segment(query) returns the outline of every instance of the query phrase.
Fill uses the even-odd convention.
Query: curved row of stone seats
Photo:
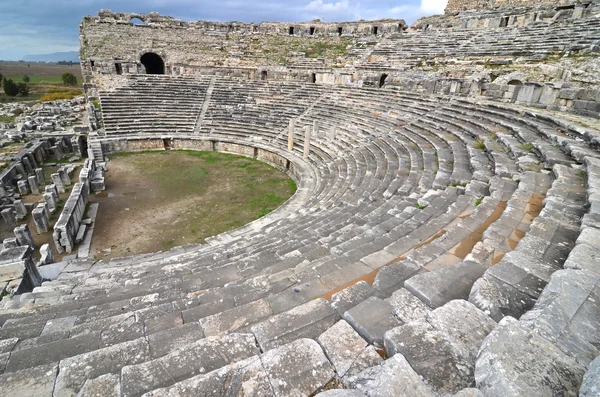
[[[526,57],[535,59],[573,50],[590,49],[600,39],[600,24],[596,17],[583,19],[563,21],[550,24],[537,24],[512,29],[502,28],[468,31],[447,29],[412,33],[394,34],[377,43],[365,61],[358,66],[372,67],[376,66],[390,69],[403,68],[407,62],[416,59],[470,58],[505,57]]]
[[[203,98],[208,87],[209,78],[189,78],[185,77],[173,78],[164,76],[144,75],[133,75],[129,77],[131,82],[130,86],[118,88],[110,92],[100,92],[100,102],[103,112],[104,129],[107,134],[125,134],[137,131],[167,133],[175,131],[182,133],[192,133],[201,105],[197,98]]]
[[[105,287],[110,287],[114,288],[125,280],[129,279],[129,285],[122,286],[122,291],[126,291],[138,294],[134,296],[143,296],[143,292],[167,290],[164,285],[161,289],[161,283],[168,281],[168,287],[172,290],[173,285],[183,288],[179,291],[164,294],[160,299],[164,299],[164,303],[165,307],[158,310],[164,310],[169,307],[175,312],[174,319],[184,317],[191,319],[196,318],[189,324],[194,324],[194,321],[202,321],[207,330],[217,330],[212,332],[223,332],[227,330],[237,329],[234,327],[249,327],[253,322],[258,321],[264,316],[268,316],[266,307],[257,296],[270,296],[280,288],[287,292],[294,285],[304,286],[297,283],[299,279],[293,279],[289,273],[285,274],[288,278],[282,276],[284,275],[276,273],[269,276],[265,275],[262,279],[266,281],[267,287],[263,284],[258,284],[258,278],[256,277],[246,281],[239,280],[235,281],[236,276],[231,273],[239,273],[238,264],[250,265],[255,261],[263,261],[262,257],[256,257],[249,261],[236,263],[238,260],[241,261],[248,247],[241,241],[240,248],[237,256],[224,259],[216,257],[220,254],[227,252],[227,250],[220,250],[218,245],[202,248],[198,251],[199,255],[194,252],[186,254],[181,254],[177,259],[173,258],[174,262],[169,262],[169,264],[157,263],[155,267],[147,268],[143,262],[135,266],[126,266],[119,274],[124,277],[119,279],[108,277],[104,278],[103,275],[117,274],[110,271],[103,273],[100,265],[99,272],[95,274],[97,276],[93,283],[87,284],[99,295],[106,292]],[[113,298],[113,301],[109,301],[108,306],[102,309],[96,308],[89,313],[91,317],[97,310],[103,313],[100,319],[92,320],[88,326],[91,329],[97,329],[103,319],[105,322],[108,317],[117,317],[110,321],[115,321],[119,324],[118,314],[122,309],[125,302]],[[149,297],[148,300],[132,298],[133,301],[127,300],[127,304],[139,304],[148,306],[150,302],[162,305],[161,300]],[[282,312],[290,302],[285,302],[273,299],[266,298],[270,309],[279,305],[279,308]],[[185,299],[186,292],[198,291],[198,289],[206,291],[196,299]],[[317,164],[328,157],[323,156],[328,152],[325,146],[320,146],[323,150],[319,152],[321,156],[310,158]],[[107,339],[113,343],[119,339],[115,335],[109,336],[114,333],[120,335],[127,333],[111,332],[107,330],[106,335]],[[236,312],[238,317],[242,314],[247,314],[240,323],[231,323],[231,319],[237,316],[232,316]],[[368,155],[369,151],[360,151],[365,163],[377,158],[376,156],[368,157],[363,157]],[[181,308],[186,308],[177,313],[178,309],[174,307],[174,303],[179,299],[185,300],[177,305],[187,305],[190,300],[189,306],[178,306]],[[196,279],[189,277],[191,268],[197,270],[196,274],[201,276]],[[86,286],[81,286],[76,291],[78,294],[83,292]],[[304,268],[308,274],[312,270],[314,276],[314,270],[305,265]],[[291,302],[292,306],[288,308],[294,311],[293,306],[297,306],[300,302]],[[216,288],[212,290],[205,290],[214,282]],[[86,295],[90,302],[93,298],[94,294],[90,293]],[[312,258],[315,260],[324,255],[323,252]],[[165,358],[161,363],[171,362],[171,358]],[[336,209],[332,207],[331,215],[335,217]],[[373,179],[369,179],[367,186],[372,186]],[[272,285],[272,281],[279,283],[277,288]],[[303,301],[310,303],[313,296]],[[210,274],[214,272],[225,272],[218,275]],[[105,310],[112,314],[106,318]],[[100,352],[101,348],[96,355],[96,357],[107,351]],[[368,209],[373,208],[372,206],[364,206],[363,209]],[[279,242],[275,238],[272,243],[276,245]],[[93,288],[95,282],[98,282],[98,288]],[[191,368],[187,376],[194,373]],[[312,217],[318,221],[319,215]],[[154,273],[159,273],[161,268],[164,275]],[[224,301],[218,305],[213,304],[216,302]],[[72,364],[72,361],[66,361],[65,364]],[[178,320],[172,320],[176,326]],[[423,211],[414,211],[415,213],[419,214]],[[176,280],[175,277],[181,277],[181,280]],[[210,258],[200,258],[205,255]],[[90,377],[87,374],[81,378]],[[223,314],[228,310],[234,311]],[[363,187],[359,183],[356,187]],[[289,291],[297,294],[301,292]],[[136,277],[137,272],[141,277]],[[220,283],[224,288],[219,288]],[[131,377],[127,382],[132,382]],[[287,230],[295,230],[293,227]],[[213,263],[213,267],[207,266]],[[130,273],[133,267],[134,273]],[[256,232],[259,237],[261,233]],[[102,280],[107,281],[105,285]],[[147,366],[156,364],[145,364]],[[324,178],[328,174],[323,174]],[[254,239],[252,243],[257,243]],[[187,282],[187,286],[182,286]],[[416,156],[418,152],[414,152]],[[325,171],[324,167],[321,171]],[[206,269],[203,265],[207,265]],[[224,285],[229,282],[227,286]],[[175,355],[168,357],[175,357]]]

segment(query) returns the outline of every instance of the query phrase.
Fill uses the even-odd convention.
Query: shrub
[[[61,77],[64,85],[73,86],[77,85],[77,80],[76,76],[71,73],[67,72],[65,73],[63,73]]]
[[[30,78],[29,76],[25,74],[23,77],[23,82],[30,82]]]
[[[12,79],[8,79],[4,78],[3,81],[3,87],[5,94],[11,97],[15,97],[19,92],[19,88],[18,88],[17,84],[14,83]]]
[[[17,83],[17,86],[19,94],[24,97],[28,97],[30,93],[30,91],[26,84],[24,83]]]
[[[81,91],[77,89],[59,88],[49,88],[47,94],[43,95],[40,99],[41,102],[45,102],[63,99],[72,99],[76,96],[81,95]]]

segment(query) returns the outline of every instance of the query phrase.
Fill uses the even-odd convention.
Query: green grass
[[[478,206],[483,202],[484,198],[485,197],[481,197],[477,199],[475,205]]]
[[[423,210],[427,208],[427,205],[421,205],[417,203],[415,204],[416,208],[417,208],[421,210]]]
[[[479,150],[484,151],[486,148],[485,143],[483,139],[477,138],[474,143],[474,147]]]
[[[520,148],[525,151],[531,153],[533,153],[533,149],[534,149],[533,145],[530,143],[525,143],[520,145]]]
[[[42,83],[53,84],[59,83],[62,84],[62,78],[60,74],[56,75],[29,75],[30,79],[29,84],[38,84]],[[19,82],[23,82],[23,75],[14,75],[12,76],[8,76],[6,77],[14,80],[12,81]],[[77,76],[79,83],[81,80],[81,76]]]
[[[587,178],[588,174],[586,171],[581,171],[577,173],[576,176],[583,179]]]
[[[9,123],[14,121],[15,117],[16,116],[11,116],[1,115],[0,118],[0,122]]]

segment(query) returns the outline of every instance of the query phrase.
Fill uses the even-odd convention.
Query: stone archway
[[[147,74],[165,74],[165,67],[163,59],[158,55],[154,53],[149,52],[142,55],[140,62],[143,64]]]

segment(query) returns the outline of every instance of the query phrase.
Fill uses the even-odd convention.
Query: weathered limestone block
[[[423,397],[433,397],[435,395],[424,382],[407,361],[400,353],[386,360],[380,365],[369,368],[355,376],[349,378],[344,382],[347,387],[361,391],[370,396],[400,396]]]
[[[582,365],[588,365],[600,352],[598,345],[600,338],[600,307],[598,303],[600,299],[600,274],[582,270],[573,270],[567,269],[555,272],[532,310],[524,314],[520,319],[523,324],[536,330],[537,334],[552,342],[566,353],[573,357]]]
[[[102,396],[105,397],[120,397],[120,378],[118,374],[105,374],[93,379],[88,379],[77,396],[85,397],[83,396],[98,397]]]
[[[43,203],[40,203],[35,207],[41,209],[45,212],[47,218],[48,217],[49,219],[50,213],[48,209],[48,206],[46,202],[41,202]]]
[[[62,182],[64,186],[68,186],[71,185],[71,180],[68,174],[66,167],[60,167],[58,171],[58,173]]]
[[[170,386],[177,382],[190,377],[209,372],[227,365],[232,362],[241,361],[257,354],[258,350],[253,337],[248,334],[231,334],[221,337],[208,337],[200,340],[190,345],[182,346],[180,350],[173,351],[165,356],[138,364],[125,366],[121,369],[122,391],[122,396],[138,396],[153,389]],[[289,365],[286,369],[290,369]]]
[[[192,395],[199,396],[265,396],[272,395],[272,391],[270,383],[261,361],[259,357],[252,357],[226,366],[205,374],[200,375],[181,381],[170,387],[162,389],[158,389],[145,394],[141,397],[172,397],[179,396],[183,397]]]
[[[14,204],[16,213],[16,218],[17,220],[21,220],[25,218],[26,217],[28,213],[24,203],[22,200],[15,200]]]
[[[264,368],[267,374],[275,396],[312,395],[331,381],[335,375],[334,369],[317,342],[311,339],[299,339],[291,343],[269,351],[260,357]]]
[[[14,233],[18,243],[21,246],[30,246],[33,250],[35,247],[33,237],[29,228],[27,224],[24,224],[19,226],[14,229]]]
[[[423,302],[403,287],[392,294],[393,295],[385,300],[392,306],[393,313],[400,323],[400,324],[404,324],[414,320],[425,318],[426,314],[431,311]]]
[[[432,308],[437,308],[454,299],[467,299],[474,282],[485,273],[486,268],[474,262],[466,261],[453,265],[447,266],[435,271],[417,275],[409,279],[405,283],[405,288],[407,289]]]
[[[337,310],[339,314],[343,316],[344,312],[345,312],[363,301],[369,297],[377,295],[377,292],[366,281],[360,281],[332,295],[331,302],[331,306]]]
[[[51,174],[51,176],[53,183],[55,186],[59,194],[65,193],[66,192],[64,183],[63,182],[63,181],[58,173],[53,173],[55,174]]]
[[[105,374],[113,373],[118,374],[121,368],[128,365],[132,365],[149,360],[150,356],[148,342],[143,338],[118,344],[73,357],[61,360],[60,365],[60,370],[57,378],[53,396],[58,397],[64,397],[77,395],[88,379],[93,379]]]
[[[49,213],[54,213],[56,210],[57,202],[55,196],[51,193],[44,193],[43,196],[48,208]]]
[[[337,374],[341,378],[355,375],[367,368],[377,365],[383,361],[374,347],[369,345],[346,321],[341,320],[318,337],[317,340],[322,347],[325,353],[334,366]]]
[[[45,187],[45,192],[53,195],[56,201],[58,201],[59,195],[58,189],[57,189],[55,184],[50,184],[46,186]]]
[[[32,256],[33,249],[29,246],[17,246],[19,247],[10,248],[0,251],[0,279],[6,281],[13,279],[18,279],[22,278],[24,282],[29,283],[28,287],[32,288],[41,285],[42,279],[34,262]],[[16,275],[14,275],[15,270],[21,273]],[[12,274],[13,278],[8,277],[7,274]]]
[[[36,194],[36,195],[40,194],[39,187],[37,183],[37,178],[34,176],[29,176],[28,178],[28,182],[29,188],[32,194]]]
[[[35,175],[37,179],[38,185],[38,186],[42,186],[46,184],[45,177],[44,173],[42,168],[36,168],[35,171]]]
[[[27,157],[23,157],[21,160],[22,163],[26,173],[30,175],[34,172],[31,162]]]
[[[17,223],[15,212],[11,209],[9,208],[5,208],[7,209],[2,210],[1,214],[5,223],[9,228],[13,228],[16,227]]]
[[[38,234],[47,233],[49,229],[49,222],[48,217],[44,208],[35,208],[32,212],[33,217],[36,228]]]
[[[26,195],[30,193],[28,182],[26,180],[22,180],[17,182],[18,187],[20,195]]]
[[[480,349],[475,370],[475,379],[478,387],[485,395],[509,397],[543,395],[576,396],[585,370],[575,359],[567,355],[553,344],[541,337],[534,331],[511,317],[505,317],[485,340]]]
[[[3,240],[3,248],[6,249],[18,247],[19,245],[16,238],[12,237],[14,238],[7,238]]]
[[[49,244],[45,244],[40,247],[40,260],[39,265],[42,266],[50,264],[55,263],[55,261],[51,248]]]
[[[584,377],[583,382],[579,391],[579,397],[594,397],[600,395],[600,356],[598,356],[590,365]]]
[[[437,329],[425,320],[418,320],[390,330],[385,333],[384,343],[387,354],[391,356],[401,355],[409,362],[412,368],[440,393],[453,393],[463,388],[471,386],[473,372],[468,360],[461,356],[458,350],[453,346],[444,332]]]
[[[393,309],[390,304],[376,297],[371,297],[344,313],[344,319],[368,342],[378,347],[383,346],[383,338],[386,331],[400,324],[393,314]]]
[[[272,317],[265,321],[256,325],[251,328],[262,350],[266,351],[290,342],[299,338],[315,338],[337,322],[339,318],[338,314],[329,304],[325,299],[317,299],[304,304]]]
[[[36,367],[23,371],[4,374],[0,376],[0,383],[2,386],[2,394],[8,396],[52,396],[55,381],[58,369],[58,364],[50,364]]]

